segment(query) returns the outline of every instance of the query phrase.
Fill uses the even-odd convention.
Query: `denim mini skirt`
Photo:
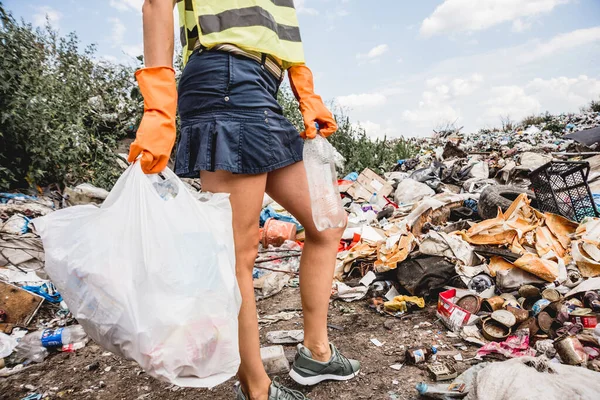
[[[200,171],[223,170],[238,174],[255,174],[269,172],[302,160],[303,140],[296,129],[283,115],[283,111],[276,99],[280,81],[256,60],[221,51],[201,51],[191,56],[183,71],[178,87],[178,109],[181,122],[181,130],[176,152],[175,173],[184,177],[197,177]]]

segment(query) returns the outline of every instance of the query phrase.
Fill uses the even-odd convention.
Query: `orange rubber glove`
[[[142,154],[140,161],[143,172],[147,174],[159,173],[167,166],[176,136],[176,119],[177,93],[174,69],[166,66],[142,68],[135,73],[144,101],[144,114],[137,131],[135,141],[131,144],[128,159],[129,163],[135,161],[138,156]]]
[[[317,129],[315,126],[315,121],[319,126],[320,134],[326,138],[337,131],[337,125],[332,114],[324,104],[320,96],[316,95],[314,92],[313,76],[311,70],[303,65],[301,66],[293,66],[288,69],[288,75],[293,93],[299,103],[299,107],[304,121],[305,131],[300,134],[305,139],[312,139],[316,137],[317,133]]]

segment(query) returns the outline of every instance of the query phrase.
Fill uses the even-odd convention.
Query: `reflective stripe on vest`
[[[280,60],[285,68],[294,65],[304,64],[304,55],[295,8],[292,0],[178,0],[178,5],[181,41],[183,48],[183,60],[185,64],[199,41],[205,47],[210,48],[219,44],[233,44],[243,49],[268,54]]]

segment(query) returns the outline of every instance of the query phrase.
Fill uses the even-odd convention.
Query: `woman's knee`
[[[320,231],[313,229],[306,231],[306,238],[305,240],[313,243],[326,244],[335,244],[339,243],[342,237],[343,233],[345,229],[345,224],[344,227],[327,229]]]
[[[244,233],[236,232],[235,244],[236,262],[236,269],[240,272],[252,272],[258,252],[259,235],[258,223],[255,228],[244,230]]]

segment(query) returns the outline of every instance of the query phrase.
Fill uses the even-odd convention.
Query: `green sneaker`
[[[313,359],[309,349],[300,344],[297,347],[298,351],[289,375],[296,382],[301,385],[314,385],[326,380],[332,380],[345,381],[357,376],[360,369],[360,363],[355,360],[351,360],[342,355],[333,344],[330,344],[332,354],[331,359],[327,362],[320,362]]]
[[[310,400],[304,396],[304,394],[299,391],[288,388],[280,384],[277,377],[275,377],[272,382],[269,391],[268,400]],[[240,384],[238,384],[235,390],[236,394],[236,400],[248,400],[242,389]]]

